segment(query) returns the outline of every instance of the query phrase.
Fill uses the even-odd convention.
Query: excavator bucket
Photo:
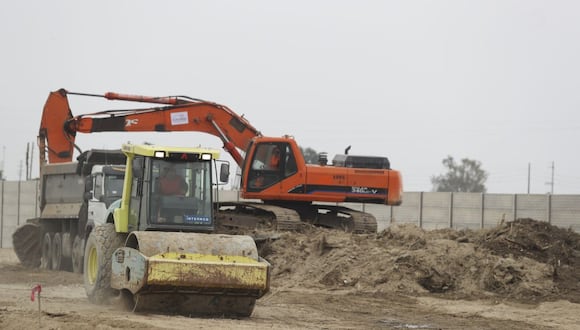
[[[123,247],[116,250],[112,259],[111,287],[123,291],[131,296],[130,307],[137,311],[160,311],[192,315],[226,315],[249,316],[252,312],[256,300],[268,292],[270,277],[270,264],[257,256],[254,243],[246,237],[239,236],[184,233],[138,232],[139,250],[131,247]],[[176,249],[166,248],[177,245],[181,247]],[[161,251],[153,252],[160,248],[166,252]]]
[[[22,225],[16,229],[12,236],[13,240],[13,248],[22,265],[26,267],[35,268],[41,265],[41,247],[42,241],[40,224],[28,222]]]

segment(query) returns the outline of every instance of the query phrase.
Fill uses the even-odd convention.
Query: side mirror
[[[93,183],[93,179],[91,176],[87,176],[86,178],[85,176],[85,183],[84,187],[83,200],[86,201],[90,200],[92,197]]]
[[[84,191],[87,192],[89,192],[93,190],[93,178],[91,176],[87,176],[84,181],[85,183]]]
[[[220,167],[220,170],[219,181],[223,183],[227,183],[229,180],[230,171],[230,167],[229,163],[222,163]]]

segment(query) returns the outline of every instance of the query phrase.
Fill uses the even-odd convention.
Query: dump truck
[[[222,161],[218,174],[217,161],[220,152],[213,149],[124,144],[122,148],[127,160],[125,170],[122,198],[112,204],[107,213],[105,223],[95,227],[87,239],[84,258],[84,284],[89,300],[96,303],[105,303],[115,296],[134,311],[160,311],[190,315],[216,315],[251,316],[256,300],[268,292],[270,283],[270,264],[259,256],[254,240],[250,236],[217,234],[213,207],[212,178],[215,172],[220,182],[227,182],[229,173],[229,163]],[[163,182],[179,176],[179,189],[164,189],[170,185]]]
[[[40,163],[39,198],[40,217],[29,219],[12,234],[14,250],[23,265],[45,269],[74,271],[78,273],[82,272],[85,241],[95,225],[103,222],[104,215],[111,204],[121,197],[125,167],[125,156],[120,149],[114,150],[91,149],[81,153],[76,161],[53,164]]]

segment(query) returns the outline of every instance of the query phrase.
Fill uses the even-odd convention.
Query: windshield
[[[105,196],[108,197],[121,197],[122,195],[123,186],[124,182],[124,176],[122,175],[110,175],[110,174],[105,176]]]
[[[153,159],[152,174],[154,184],[151,186],[153,199],[151,205],[151,223],[168,223],[188,225],[211,225],[212,200],[211,195],[212,190],[211,181],[211,162],[207,161],[183,162],[173,162],[157,159]]]

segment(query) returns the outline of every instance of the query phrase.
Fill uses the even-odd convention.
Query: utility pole
[[[30,164],[29,165],[30,153],[30,145],[31,144],[27,143],[26,154],[26,169],[25,180],[28,180],[29,178],[28,176]]]
[[[553,194],[554,192],[554,180],[555,164],[553,160],[550,169],[551,167],[551,180],[550,182],[546,182],[546,185],[550,185],[551,187],[550,194]]]
[[[34,142],[29,142],[31,143],[27,143],[26,158],[26,180],[30,180],[31,178],[32,172],[33,156],[34,146]]]
[[[30,167],[28,176],[30,180],[31,178],[32,180],[32,174],[34,155],[34,142],[31,142],[30,155]]]
[[[527,194],[530,194],[530,186],[531,170],[531,163],[528,163],[528,173],[527,190]]]

